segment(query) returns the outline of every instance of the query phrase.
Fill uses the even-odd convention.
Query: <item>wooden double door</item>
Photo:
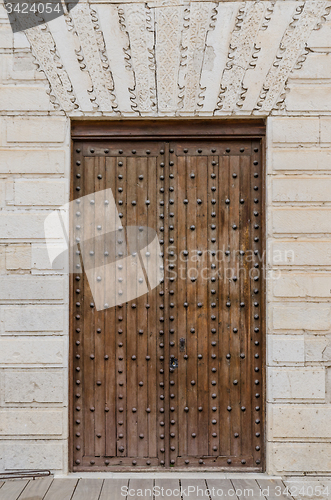
[[[111,189],[117,208],[116,217],[123,229],[114,232],[114,239],[90,239],[89,263],[82,259],[79,243],[72,248],[71,301],[71,470],[148,470],[165,468],[263,470],[264,435],[264,360],[263,167],[263,127],[244,126],[238,133],[235,122],[229,134],[225,125],[212,128],[206,123],[208,135],[203,127],[188,126],[171,129],[168,124],[148,128],[132,126],[135,133],[127,134],[123,124],[122,136],[116,128],[88,130],[86,124],[73,126],[72,231],[76,242],[83,241],[87,225],[82,224],[79,203],[84,196]],[[153,280],[145,260],[141,259],[142,274],[139,283],[130,283],[125,272],[130,254],[125,227],[149,227],[157,233],[164,276],[156,287],[149,286]],[[84,267],[91,268],[98,253],[111,255],[114,266],[110,274],[103,273],[109,285],[119,294],[127,287],[136,287],[129,301],[118,299],[115,305],[98,309]],[[91,204],[91,221],[99,222],[98,206]],[[140,282],[147,287],[143,295],[138,290]]]

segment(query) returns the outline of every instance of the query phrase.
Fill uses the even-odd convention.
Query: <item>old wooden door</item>
[[[263,470],[264,374],[264,339],[263,212],[262,125],[236,132],[235,123],[230,133],[225,129],[192,127],[188,125],[176,131],[167,124],[146,130],[132,127],[135,133],[120,134],[111,127],[108,131],[92,131],[79,124],[74,127],[72,197],[74,201],[72,215],[74,240],[90,239],[89,252],[82,258],[79,248],[73,247],[72,261],[75,271],[90,269],[101,254],[112,257],[116,270],[105,279],[114,280],[117,294],[124,293],[124,300],[118,299],[117,305],[97,310],[86,273],[73,272],[71,282],[71,338],[72,378],[71,402],[72,470],[106,470],[176,468]],[[124,229],[128,227],[150,227],[157,232],[164,269],[164,280],[151,290],[148,263],[136,287],[136,298],[125,301],[125,266],[130,254]],[[83,196],[91,195],[88,217],[97,225],[101,207],[93,201],[94,193],[111,188],[117,206],[120,229],[112,240],[92,238],[91,225],[83,224],[79,204]],[[139,286],[147,286],[147,293],[139,294]]]

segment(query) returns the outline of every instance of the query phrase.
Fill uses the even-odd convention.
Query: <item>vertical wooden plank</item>
[[[16,500],[20,495],[26,486],[27,486],[28,482],[27,480],[7,480],[0,490],[0,499],[3,500]]]
[[[209,449],[208,445],[209,401],[208,395],[209,385],[208,373],[209,351],[208,330],[207,332],[206,324],[210,309],[207,280],[205,274],[205,270],[208,264],[207,247],[207,225],[208,221],[209,193],[207,195],[207,187],[208,159],[205,155],[197,157],[196,182],[197,188],[196,192],[197,198],[195,203],[196,209],[196,235],[197,243],[196,247],[197,263],[197,322],[197,376],[198,432],[197,436],[198,444],[198,456],[207,456]],[[217,420],[212,414],[212,424],[216,429]],[[217,221],[216,214],[213,210],[214,220],[216,224]]]
[[[169,197],[168,201],[169,205],[169,225],[174,226],[173,230],[169,231],[168,245],[169,253],[168,272],[169,292],[168,311],[169,323],[168,350],[169,354],[166,360],[168,366],[167,370],[170,374],[170,392],[170,397],[169,402],[170,412],[169,416],[170,420],[169,438],[170,454],[170,464],[175,465],[178,454],[178,448],[176,441],[179,431],[178,384],[179,386],[178,367],[172,366],[174,360],[179,360],[178,355],[178,338],[177,317],[182,311],[183,305],[178,303],[178,291],[177,287],[178,279],[176,275],[176,265],[178,258],[178,249],[176,244],[179,221],[177,184],[178,170],[178,159],[175,152],[174,146],[171,142],[169,150],[171,154],[169,165]]]
[[[208,232],[208,259],[206,263],[209,272],[208,277],[208,293],[210,306],[208,310],[207,323],[208,340],[209,345],[208,360],[208,404],[209,416],[207,425],[208,429],[209,442],[208,453],[209,456],[218,456],[220,453],[220,430],[222,426],[219,404],[219,400],[212,395],[216,395],[215,389],[210,382],[215,379],[220,384],[223,382],[219,380],[219,351],[220,339],[218,326],[222,319],[222,314],[219,312],[222,305],[220,298],[219,282],[222,283],[222,266],[224,259],[224,252],[217,237],[222,223],[221,198],[219,178],[221,175],[221,168],[219,165],[218,156],[212,156],[208,158],[208,177],[207,188],[208,196],[207,200],[208,206],[207,214]],[[216,427],[212,424],[211,419],[215,419],[218,423]],[[212,216],[213,212],[216,213],[216,218]],[[221,390],[219,391],[219,398],[221,395]]]
[[[284,483],[280,480],[276,479],[257,479],[257,482],[267,500],[289,500],[294,498],[288,494],[284,493],[286,491],[286,487]],[[267,495],[264,494],[267,493]]]
[[[77,484],[79,480],[68,478],[59,478],[54,480],[46,494],[43,500],[71,500]]]
[[[127,308],[127,437],[128,457],[137,457],[138,451],[138,400],[137,393],[138,389],[137,374],[137,310],[135,301],[129,301],[126,306]],[[127,226],[136,226],[138,222],[137,215],[137,202],[138,160],[133,157],[127,158]],[[136,283],[128,284],[126,286],[135,287]]]
[[[105,310],[105,324],[103,333],[105,344],[104,358],[105,366],[105,406],[108,410],[105,416],[105,453],[107,457],[112,457],[116,456],[116,425],[117,393],[116,354],[117,344],[116,340],[117,336],[116,325],[116,305]],[[117,197],[116,186],[117,182],[116,167],[116,157],[107,157],[105,168],[105,188],[112,190],[115,202]],[[115,256],[115,240],[112,234],[106,238],[108,245],[105,250],[113,259]],[[115,212],[110,220],[107,216],[105,223],[107,232],[111,230],[113,224],[118,225]],[[114,280],[114,276],[109,276],[113,273],[107,265],[105,276],[105,287],[107,288],[108,279]],[[115,279],[117,279],[117,273],[115,267]],[[107,257],[105,254],[105,262],[107,262]]]
[[[116,453],[119,457],[128,456],[127,415],[127,369],[128,365],[127,358],[127,308],[124,300],[125,292],[127,273],[127,262],[125,258],[128,250],[126,245],[124,252],[117,240],[126,241],[126,234],[125,229],[127,225],[127,198],[128,194],[127,185],[127,165],[128,159],[124,156],[118,156],[116,159],[116,204],[118,208],[120,221],[118,227],[115,240],[116,266],[116,281],[118,300],[124,301],[119,303],[115,312],[116,317],[115,320],[116,370],[117,382],[116,386],[117,426],[117,434]],[[120,253],[126,254],[123,257]]]
[[[230,498],[237,500],[238,498],[234,493],[234,489],[232,484],[230,480],[226,479],[207,479],[206,481],[209,490],[211,494],[210,493],[211,500],[218,500],[221,498],[225,498],[229,499]]]
[[[90,479],[80,479],[78,484],[73,495],[72,500],[99,500],[99,498],[103,483],[103,479],[94,479],[88,478]]]
[[[129,480],[130,497],[129,498],[133,500],[140,500],[142,497],[146,500],[153,500],[153,493],[154,479],[149,479],[135,478]]]
[[[165,280],[164,294],[164,309],[162,313],[164,320],[163,325],[165,336],[160,344],[163,345],[161,357],[163,354],[164,360],[164,391],[163,393],[164,399],[160,405],[160,409],[164,408],[165,412],[161,415],[164,425],[164,460],[166,466],[173,466],[175,463],[174,459],[170,457],[170,434],[176,421],[170,414],[169,408],[170,404],[170,399],[172,399],[176,389],[176,383],[169,368],[170,351],[169,340],[169,336],[174,334],[170,333],[172,327],[170,322],[169,305],[175,293],[174,284],[171,278],[167,277]],[[167,243],[171,237],[175,234],[176,221],[171,217],[172,211],[171,207],[169,203],[171,191],[170,190],[174,173],[175,156],[172,149],[169,144],[166,144],[164,150],[164,208],[164,239]],[[172,252],[169,251],[165,260],[165,266],[173,260]]]
[[[147,295],[142,295],[136,299],[137,309],[137,332],[142,330],[143,334],[137,334],[137,378],[138,384],[137,391],[138,395],[137,402],[138,429],[137,427],[138,439],[138,456],[148,458],[148,431],[147,414],[146,410],[147,406],[148,384],[147,377],[147,365],[149,361],[145,358],[148,356],[148,314],[150,305]],[[147,213],[150,207],[146,203],[148,199],[148,181],[147,158],[140,158],[137,164],[137,224],[145,230],[138,232],[138,240],[141,240],[142,244],[138,243],[138,247],[142,248],[141,252],[147,252],[143,249],[145,245],[144,240],[144,236],[148,222],[148,217]],[[146,255],[148,265],[149,257]],[[148,273],[146,268],[147,277]]]
[[[207,489],[206,481],[203,479],[182,479],[181,481],[181,485],[183,489],[187,491],[188,497],[192,500],[199,500],[204,499],[206,500],[210,498]]]
[[[263,440],[264,428],[264,404],[265,392],[264,387],[265,379],[263,362],[265,349],[265,285],[263,243],[264,214],[263,210],[264,204],[264,191],[262,181],[262,174],[263,172],[261,163],[262,159],[261,145],[255,140],[252,144],[253,150],[250,164],[251,170],[251,187],[250,191],[251,201],[251,247],[254,251],[254,272],[250,281],[251,291],[251,300],[252,306],[251,310],[250,337],[250,358],[249,377],[251,381],[252,401],[252,429],[253,439],[252,446],[254,465],[262,469],[264,454]]]
[[[148,442],[148,457],[158,457],[157,444],[157,394],[158,390],[155,385],[155,381],[158,377],[157,369],[158,365],[157,354],[157,338],[158,334],[157,325],[157,312],[158,298],[161,287],[160,284],[157,288],[149,292],[147,296],[147,302],[151,305],[148,310],[147,325],[147,355],[149,359],[147,363],[147,400],[145,409],[147,418]],[[147,172],[147,187],[148,199],[150,203],[147,213],[147,224],[149,228],[158,231],[158,220],[157,216],[159,208],[157,170],[157,164],[158,158],[151,157],[148,159]],[[150,267],[147,267],[147,275],[149,276]],[[163,244],[162,249],[165,249]]]
[[[219,296],[219,316],[218,337],[219,341],[218,358],[219,362],[218,375],[218,391],[213,388],[212,392],[214,395],[213,402],[213,406],[218,406],[220,414],[220,425],[217,432],[220,437],[220,455],[226,456],[230,456],[230,414],[227,409],[230,404],[230,393],[233,381],[230,381],[229,367],[224,358],[225,354],[229,352],[229,348],[230,336],[233,335],[233,329],[236,325],[231,325],[229,309],[230,298],[229,287],[229,282],[227,276],[231,261],[231,254],[229,238],[229,207],[230,203],[229,178],[230,163],[229,156],[219,156],[218,180],[219,206],[219,222],[217,234],[219,248],[221,251],[222,258],[220,267],[219,286],[218,292]],[[211,429],[211,433],[216,432]]]
[[[261,489],[255,479],[232,479],[231,481],[238,497],[238,498],[243,500],[247,498],[258,498],[262,499],[264,498],[261,493]]]
[[[177,160],[177,188],[178,220],[175,244],[177,247],[177,265],[174,270],[177,274],[177,301],[179,310],[177,321],[177,348],[178,370],[178,429],[176,439],[179,456],[187,456],[188,429],[187,412],[185,409],[187,406],[187,357],[188,344],[191,335],[187,327],[187,307],[184,307],[187,301],[187,257],[183,254],[187,247],[187,204],[183,201],[187,199],[187,166],[185,156],[179,156]],[[182,337],[185,343],[184,350],[181,352],[180,341]]]
[[[167,210],[166,175],[168,168],[165,164],[165,146],[161,145],[159,151],[159,155],[157,161],[157,169],[156,214],[156,218],[157,230],[161,241],[163,241],[163,262],[165,274],[163,283],[159,284],[155,310],[156,320],[155,326],[156,330],[156,349],[157,371],[156,375],[157,385],[157,398],[155,406],[157,431],[157,441],[159,464],[162,466],[168,465],[166,454],[166,433],[168,433],[168,421],[166,421],[165,414],[160,412],[160,408],[164,408],[165,398],[165,394],[169,394],[168,389],[165,385],[165,371],[167,367],[167,361],[164,354],[164,344],[168,334],[167,323],[165,320],[166,310],[166,295],[168,292],[167,273],[168,255],[167,249],[168,243],[168,221],[166,218]]]
[[[34,498],[43,498],[50,487],[55,478],[51,477],[46,477],[44,478],[39,478],[34,480],[30,480],[28,484],[24,490],[21,494],[19,498],[23,500],[30,500]]]
[[[105,439],[101,436],[105,436],[105,415],[109,409],[105,404],[105,361],[104,357],[105,341],[105,333],[104,329],[105,323],[105,309],[96,311],[95,316],[95,360],[94,364],[95,372],[95,457],[105,456]],[[95,226],[97,229],[96,233],[97,237],[95,243],[95,254],[96,262],[103,262],[105,249],[106,222],[105,199],[104,188],[105,190],[105,157],[100,157],[96,159],[95,178],[95,189],[96,193],[95,212]],[[105,288],[101,285],[99,300],[101,300],[104,308],[106,303]],[[104,275],[95,278],[105,279]]]
[[[176,479],[166,478],[168,479],[155,479],[155,498],[167,498],[170,500],[172,500],[176,498],[180,499],[180,486],[179,481],[180,480]],[[170,492],[173,492],[173,496],[170,496]],[[168,490],[168,494],[167,496],[167,492]]]
[[[129,480],[127,479],[105,479],[101,492],[99,500],[123,500],[126,498],[125,494],[128,488]]]
[[[85,277],[83,273],[83,263],[80,244],[76,246],[77,238],[84,239],[84,208],[80,197],[84,195],[86,186],[85,177],[85,168],[81,145],[75,147],[75,159],[73,172],[74,178],[72,185],[72,198],[74,198],[69,215],[71,225],[74,229],[71,243],[72,245],[70,267],[72,266],[71,289],[71,300],[70,315],[72,369],[71,374],[72,401],[71,402],[71,443],[70,458],[74,467],[81,463],[84,449],[83,443],[84,429],[85,425],[84,418],[84,408],[86,404],[85,395],[85,387],[83,383],[84,365],[84,338],[85,334],[84,321],[85,304],[86,300],[84,289]]]
[[[198,455],[198,400],[197,395],[198,391],[197,370],[197,289],[197,266],[193,257],[196,253],[197,244],[196,237],[196,227],[197,223],[196,218],[196,207],[197,199],[196,192],[197,186],[196,182],[197,176],[197,161],[196,157],[187,157],[187,190],[188,208],[187,212],[188,216],[186,221],[187,227],[187,248],[188,252],[187,295],[188,308],[187,313],[187,326],[190,332],[188,341],[187,352],[188,356],[187,365],[187,393],[188,419],[188,455],[195,457]]]
[[[249,258],[250,248],[250,235],[251,231],[250,214],[251,197],[249,192],[250,180],[250,157],[246,155],[240,158],[240,192],[239,196],[240,200],[240,223],[239,227],[240,245],[240,250],[246,253],[240,258],[240,266],[242,270],[242,276],[240,276],[240,301],[246,305],[240,309],[240,353],[238,358],[240,365],[240,392],[241,408],[246,410],[241,412],[241,432],[242,436],[241,443],[242,446],[241,453],[243,457],[252,455],[252,402],[251,384],[250,380],[253,374],[251,369],[252,361],[251,343],[250,339],[251,333],[251,313],[252,307],[250,294],[251,274],[251,259]]]
[[[227,278],[229,282],[230,305],[229,309],[230,313],[232,331],[230,335],[230,346],[228,351],[223,355],[223,362],[227,364],[229,368],[231,389],[230,396],[231,442],[231,455],[240,457],[242,436],[241,427],[241,386],[242,380],[240,370],[240,339],[243,334],[241,330],[240,319],[242,304],[240,301],[240,281],[246,279],[239,275],[239,190],[240,165],[238,156],[230,156],[230,180],[229,242],[231,257],[231,266]]]
[[[84,436],[84,455],[95,457],[95,445],[94,441],[95,433],[95,376],[94,372],[95,356],[95,312],[94,301],[87,278],[85,273],[84,278],[84,336],[84,372],[83,376],[84,390]],[[84,167],[84,181],[85,192],[91,193],[88,198],[88,201],[84,200],[84,241],[90,240],[90,252],[84,252],[84,265],[88,269],[93,269],[95,261],[95,256],[94,239],[96,232],[94,223],[95,219],[95,171],[96,159],[91,157],[86,157]]]

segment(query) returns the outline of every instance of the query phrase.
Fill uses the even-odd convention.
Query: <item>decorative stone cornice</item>
[[[141,2],[117,4],[98,2],[79,2],[69,13],[44,25],[26,30],[26,34],[37,62],[49,81],[51,102],[70,116],[85,115],[152,116],[233,115],[268,115],[273,110],[284,106],[288,77],[293,70],[304,63],[307,54],[306,43],[312,31],[318,27],[330,10],[330,1],[321,0],[291,1],[228,2],[222,3],[199,1],[181,5],[172,0],[146,4]]]

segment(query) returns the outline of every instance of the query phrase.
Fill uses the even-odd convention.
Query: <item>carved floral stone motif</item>
[[[230,115],[266,115],[285,106],[287,91],[287,81],[291,72],[304,63],[307,55],[306,43],[313,30],[317,29],[331,10],[330,2],[323,0],[309,0],[298,2],[273,1],[254,2],[194,2],[182,4],[166,1],[159,4],[125,3],[116,6],[108,3],[80,3],[65,15],[44,25],[27,30],[26,34],[37,62],[49,81],[51,102],[70,116],[81,115],[155,116]]]

